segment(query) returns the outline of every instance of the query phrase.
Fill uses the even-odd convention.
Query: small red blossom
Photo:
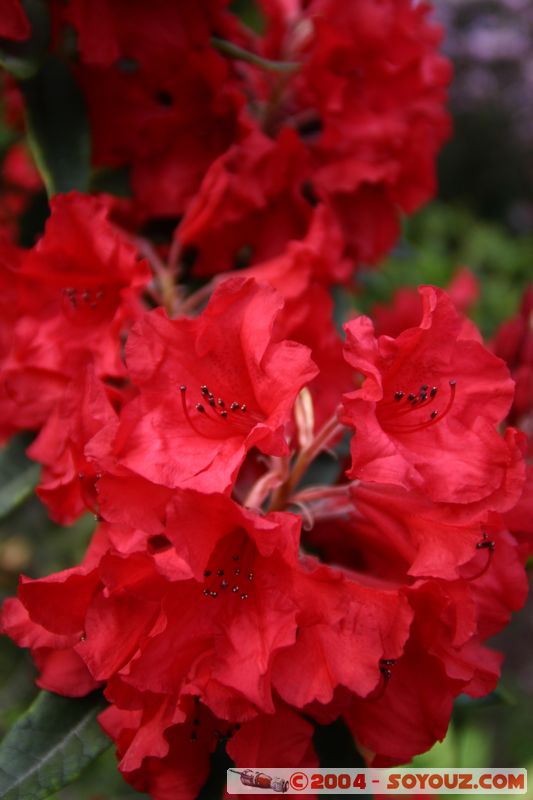
[[[4,0],[2,7],[2,13],[0,19],[0,37],[17,41],[22,41],[28,38],[31,32],[31,28],[25,12],[21,4],[20,0]]]
[[[47,506],[51,517],[62,524],[69,524],[88,508],[96,513],[97,502],[95,485],[100,476],[94,462],[86,456],[85,447],[96,434],[116,420],[116,415],[103,387],[89,370],[82,378],[69,385],[36,439],[28,450],[28,456],[44,465],[37,494]]]
[[[307,348],[294,342],[279,340],[273,333],[274,323],[282,305],[282,298],[266,286],[261,287],[251,279],[226,280],[215,292],[206,310],[196,319],[169,320],[160,312],[145,314],[129,335],[127,359],[130,376],[140,395],[124,408],[115,445],[116,458],[120,464],[154,482],[171,487],[179,485],[209,491],[228,491],[248,450],[254,446],[266,454],[282,456],[288,452],[285,434],[296,395],[317,373]]]
[[[280,255],[289,241],[303,238],[309,226],[313,208],[302,189],[305,176],[306,149],[293,131],[284,131],[275,142],[258,130],[252,129],[251,133],[229,149],[212,164],[176,233],[182,248],[194,248],[196,255],[194,269],[200,275],[215,271],[234,269],[242,258],[248,254],[248,262],[254,264]]]
[[[273,682],[282,698],[296,707],[303,707],[316,701],[325,705],[332,700],[337,687],[344,687],[362,697],[370,695],[381,684],[380,663],[383,658],[396,658],[400,656],[407,639],[412,617],[408,603],[394,587],[382,587],[366,583],[359,575],[323,566],[310,559],[303,564],[303,571],[295,580],[294,589],[300,610],[298,618],[298,638],[293,647],[277,653],[273,668]]]
[[[231,83],[231,69],[226,60],[210,46],[210,37],[215,26],[223,30],[223,10],[218,2],[203,2],[192,5],[159,0],[156,8],[143,5],[99,0],[97,5],[80,0],[61,10],[67,22],[72,22],[80,32],[81,61],[75,69],[88,106],[93,144],[93,157],[96,165],[112,167],[127,166],[140,217],[177,217],[183,213],[194,196],[207,169],[238,138],[241,126],[240,111],[243,100]],[[159,188],[153,192],[154,181]]]
[[[406,329],[419,325],[423,311],[421,296],[414,286],[400,289],[396,292],[390,304],[377,304],[372,307],[370,315],[374,322],[376,334],[396,337]],[[473,273],[465,267],[461,267],[456,273],[446,289],[447,293],[459,312],[466,314],[478,298],[479,294],[479,284]]]
[[[51,214],[43,236],[31,251],[16,251],[9,245],[1,262],[15,302],[15,318],[5,338],[6,348],[3,355],[0,401],[4,431],[41,427],[70,380],[77,379],[91,363],[98,378],[122,379],[125,374],[121,353],[121,336],[141,310],[140,296],[150,277],[146,263],[139,260],[132,244],[109,220],[110,205],[106,200],[73,193],[53,198]]]
[[[20,143],[16,143],[10,147],[3,160],[1,167],[3,190],[0,196],[0,240],[4,238],[15,243],[20,235],[20,220],[22,215],[28,208],[37,191],[42,188],[42,180],[25,146]]]
[[[138,791],[147,792],[158,800],[172,800],[177,797],[187,800],[194,800],[208,777],[210,765],[209,756],[222,742],[227,742],[227,751],[237,767],[256,767],[260,769],[266,764],[274,763],[279,766],[306,767],[318,765],[312,744],[313,726],[289,708],[279,703],[275,714],[257,716],[248,722],[232,724],[213,715],[197,696],[184,697],[174,716],[184,717],[178,724],[172,724],[172,706],[159,695],[142,695],[143,708],[123,709],[113,705],[99,717],[103,728],[117,743],[120,768],[124,776]],[[162,718],[167,726],[163,737]],[[157,739],[154,734],[158,726],[160,730]]]
[[[522,300],[520,311],[513,319],[503,323],[497,332],[492,345],[492,351],[506,362],[516,383],[516,390],[513,404],[509,417],[510,424],[518,424],[530,433],[532,428],[531,419],[533,415],[533,285],[525,290]]]
[[[155,62],[159,65],[166,62],[171,54],[188,49],[198,50],[207,48],[214,25],[224,25],[223,11],[225,4],[222,0],[202,0],[192,5],[177,5],[171,0],[156,0],[149,9],[142,3],[118,0],[72,0],[67,7],[57,6],[52,9],[56,17],[56,25],[71,23],[78,31],[80,53],[83,63],[110,67],[121,58],[138,58],[145,67]]]
[[[349,364],[364,377],[361,388],[344,396],[343,422],[356,430],[352,440],[350,477],[402,486],[407,489],[423,490],[432,499],[439,502],[468,503],[479,501],[493,493],[505,480],[511,457],[509,447],[495,427],[505,416],[512,400],[513,383],[503,362],[484,348],[472,326],[466,326],[443,291],[424,286],[420,291],[425,306],[420,326],[406,330],[395,339],[385,336],[376,338],[371,320],[361,316],[346,325],[347,338],[345,356]]]

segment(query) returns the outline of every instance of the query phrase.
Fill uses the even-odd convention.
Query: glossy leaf
[[[83,769],[111,744],[100,728],[96,718],[106,705],[100,693],[94,693],[84,698],[67,698],[42,691],[25,714],[19,719],[0,744],[0,800],[42,800],[78,778]]]
[[[22,503],[31,494],[39,479],[40,467],[25,456],[25,450],[28,444],[27,440],[22,437],[15,437],[10,443],[0,450],[0,519],[4,518]]]
[[[90,178],[90,132],[85,105],[79,88],[66,63],[55,57],[49,56],[37,74],[21,84],[26,102],[28,137],[33,156],[45,184],[49,196],[74,190],[88,191]]]
[[[31,29],[31,35],[27,40],[17,42],[0,38],[0,65],[19,79],[27,79],[34,75],[38,70],[47,49],[49,38],[49,21],[47,3],[43,0],[22,0],[22,6],[30,23]]]

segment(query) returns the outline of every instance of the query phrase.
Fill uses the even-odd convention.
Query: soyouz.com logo
[[[527,791],[527,771],[523,769],[416,769],[412,768],[364,769],[325,769],[315,768],[294,770],[290,768],[231,768],[227,774],[227,790],[229,794],[312,794],[319,792],[324,795],[343,793],[347,795],[400,794],[413,794],[439,795],[443,794],[524,795]]]

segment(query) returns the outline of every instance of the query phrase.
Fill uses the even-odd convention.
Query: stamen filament
[[[396,433],[411,433],[428,428],[438,423],[448,414],[454,402],[456,393],[456,380],[449,380],[450,391],[450,395],[446,406],[442,412],[435,410],[431,412],[429,420],[414,425],[396,426],[387,426],[389,431]],[[428,399],[408,411],[422,408],[432,402],[433,398]],[[405,414],[400,413],[400,417]]]

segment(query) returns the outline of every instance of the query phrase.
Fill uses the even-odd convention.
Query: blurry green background
[[[403,239],[379,270],[362,270],[357,305],[366,311],[376,302],[387,302],[399,287],[429,282],[446,287],[458,266],[468,266],[480,283],[480,296],[471,313],[485,336],[490,338],[500,323],[516,312],[524,286],[533,273],[533,84],[533,28],[531,0],[511,0],[495,2],[440,0],[437,10],[449,28],[446,46],[457,68],[451,101],[457,131],[439,159],[440,189],[438,198],[404,225]],[[506,653],[500,689],[483,700],[458,699],[447,740],[416,760],[416,765],[436,767],[533,767],[533,678],[531,644],[533,640],[533,602],[514,617],[510,626],[493,644]],[[71,528],[60,528],[49,521],[37,498],[27,497],[18,480],[20,468],[28,469],[27,479],[36,476],[22,454],[27,441],[19,437],[0,456],[0,591],[2,598],[14,593],[20,571],[35,578],[79,562],[95,522],[89,515]],[[32,699],[34,670],[28,656],[3,638],[0,647],[0,734],[4,733]],[[63,800],[119,800],[137,795],[119,777],[111,748],[85,772],[80,781],[56,795]],[[6,516],[3,505],[15,492],[19,497],[19,506]],[[7,131],[0,129],[0,158],[10,140]],[[332,730],[328,747],[335,757],[336,733]],[[530,99],[532,127],[522,106]],[[527,46],[525,55],[512,36]],[[504,31],[503,44],[496,39]],[[338,740],[340,767],[342,746]]]

